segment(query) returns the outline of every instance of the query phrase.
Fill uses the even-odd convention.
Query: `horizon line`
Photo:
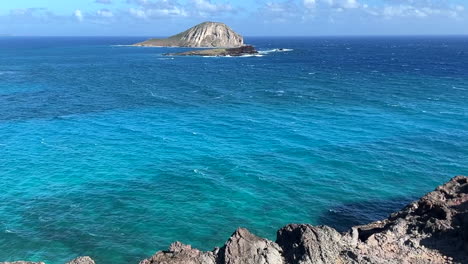
[[[468,37],[468,33],[463,34],[361,34],[363,35],[355,34],[338,34],[334,35],[330,34],[306,35],[244,35],[243,38],[260,37],[305,37],[303,38],[312,37]],[[0,38],[11,37],[139,37],[166,38],[170,36],[161,36],[139,35],[22,35],[4,34],[0,34]]]

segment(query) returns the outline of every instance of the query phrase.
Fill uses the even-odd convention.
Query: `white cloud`
[[[98,16],[102,17],[107,18],[113,17],[114,15],[110,10],[106,9],[103,9],[99,10],[96,12]]]
[[[450,1],[434,0],[384,0],[384,3],[379,4],[371,1],[357,0],[301,0],[306,13],[308,12],[309,16],[325,16],[329,18],[332,16],[336,16],[347,11],[360,12],[364,15],[369,15],[381,17],[385,19],[390,19],[396,17],[408,17],[423,18],[432,16],[436,16],[454,18],[461,18],[465,8],[463,5],[450,5]]]
[[[145,10],[141,9],[130,8],[129,11],[130,14],[136,17],[141,18],[146,18],[146,14]]]
[[[410,5],[398,5],[396,6],[385,6],[382,11],[382,15],[387,18],[396,17],[403,17],[407,16],[418,17],[426,17],[427,15],[425,12]]]
[[[309,9],[315,8],[319,6],[323,8],[342,9],[349,9],[356,8],[360,7],[358,0],[303,0],[303,6]]]
[[[126,0],[128,4],[136,5],[128,10],[133,17],[148,19],[153,18],[174,17],[195,17],[199,16],[206,17],[210,17],[236,12],[236,10],[230,3],[216,3],[210,0],[187,0],[186,4],[181,4],[177,1],[163,0]]]
[[[360,5],[357,0],[347,0],[343,2],[342,5],[345,8],[358,8]]]
[[[95,0],[95,3],[104,4],[110,4],[113,2],[110,0]]]
[[[316,4],[317,4],[317,0],[303,0],[303,4],[305,7],[310,9],[311,8],[315,8]]]
[[[169,17],[187,17],[188,13],[183,6],[177,3],[177,1],[161,0],[157,0],[153,1],[149,0],[127,0],[127,3],[132,4],[137,6],[128,9],[128,13],[133,17],[143,19],[157,19]]]
[[[268,2],[263,5],[258,11],[258,17],[263,18],[264,22],[268,22],[281,23],[293,20],[294,22],[298,17],[302,16],[302,12],[304,12],[303,8],[301,8],[292,1],[290,0],[286,0],[281,2]]]
[[[135,17],[139,18],[150,19],[148,18],[153,18],[176,17],[184,17],[188,16],[187,12],[185,10],[178,7],[174,7],[170,8],[160,8],[162,9],[154,8],[131,8],[129,9],[129,13]]]
[[[458,6],[446,7],[448,6],[422,5],[400,4],[398,5],[386,5],[380,9],[376,8],[367,7],[363,10],[367,13],[374,16],[378,16],[382,17],[386,19],[390,19],[398,17],[407,17],[422,18],[438,16],[441,17],[456,18],[456,19],[460,18],[461,14],[464,10],[456,7]],[[410,0],[408,0],[408,2],[413,2]]]
[[[76,11],[75,9],[74,15],[77,20],[81,22],[85,19],[84,18],[83,14],[81,10],[77,9]]]
[[[56,14],[44,8],[34,8],[14,9],[2,17],[6,20],[15,21],[27,21],[25,23],[58,23],[81,22],[101,24],[117,23],[121,21],[178,18],[184,18],[188,21],[205,19],[225,21],[240,20],[254,16],[258,21],[271,22],[299,23],[333,21],[337,23],[358,23],[367,19],[375,23],[402,18],[408,19],[415,18],[423,22],[438,19],[446,23],[456,20],[461,21],[466,21],[468,17],[467,9],[468,5],[461,1],[439,0],[318,0],[258,0],[261,4],[254,10],[247,8],[253,4],[240,4],[232,0],[118,0],[125,1],[129,4],[125,9],[110,5],[104,6],[94,9],[85,9],[78,6],[76,10],[65,14]],[[88,0],[95,3],[108,4],[118,2],[113,0]],[[228,16],[235,13],[239,16]]]
[[[222,12],[229,11],[233,10],[233,7],[229,4],[214,4],[209,0],[192,0],[192,2],[197,9],[201,12]]]

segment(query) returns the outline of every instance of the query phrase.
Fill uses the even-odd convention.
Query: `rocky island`
[[[244,45],[243,37],[235,32],[229,27],[226,24],[217,22],[204,22],[176,35],[163,39],[150,39],[146,41],[134,44],[133,46],[154,47],[186,47],[209,48],[233,48],[240,47]]]
[[[185,52],[175,53],[169,53],[163,55],[170,56],[238,56],[253,55],[258,54],[254,47],[249,45],[245,45],[245,46],[234,48],[227,48],[213,49],[193,50]]]
[[[185,47],[208,48],[215,48],[213,49],[209,49],[195,50],[184,52],[163,54],[170,56],[239,56],[256,54],[258,53],[253,46],[248,45],[244,45],[244,40],[242,36],[235,32],[229,27],[226,24],[217,22],[204,22],[185,31],[165,39],[150,39],[146,41],[134,44],[133,46],[148,47]]]
[[[397,212],[392,214],[387,219],[365,225],[352,227],[348,232],[340,233],[329,226],[314,226],[306,224],[290,224],[278,230],[275,242],[257,236],[242,228],[237,229],[222,248],[216,248],[212,251],[204,252],[178,242],[173,243],[167,251],[159,251],[153,256],[140,262],[140,264],[328,264],[343,263],[381,264],[404,263],[424,264],[435,263],[468,263],[468,177],[458,176]],[[81,257],[66,264],[94,264],[93,260],[88,257]],[[17,264],[42,264],[42,262],[11,262]],[[9,264],[8,261],[0,264]]]

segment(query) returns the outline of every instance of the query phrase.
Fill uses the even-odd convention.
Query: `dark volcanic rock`
[[[93,260],[89,257],[80,257],[65,263],[68,264],[95,264]],[[0,264],[46,264],[43,262],[39,262],[21,261],[17,261],[15,262],[0,262]]]
[[[238,56],[251,55],[258,54],[258,53],[253,46],[247,45],[245,46],[235,48],[219,49],[194,50],[185,52],[164,54],[164,55],[169,56]]]
[[[95,264],[94,260],[89,257],[85,256],[87,257],[79,257],[67,263],[68,264]]]
[[[344,251],[349,241],[334,229],[326,226],[316,226],[291,224],[277,231],[277,243],[282,247],[287,263],[305,263],[315,264],[338,263],[342,263],[341,252]]]
[[[66,263],[67,264],[95,264],[94,260],[93,260],[89,257],[79,257]],[[46,264],[43,262],[34,262],[22,261],[18,261],[16,262],[0,262],[0,264]]]
[[[154,264],[158,263],[163,264],[175,264],[179,263],[190,264],[216,264],[216,256],[214,252],[202,252],[196,249],[192,249],[190,245],[185,245],[179,242],[174,242],[170,247],[168,251],[163,251],[156,253],[153,257],[144,260],[139,263],[142,264]]]
[[[468,263],[468,255],[466,249],[466,245],[468,241],[464,235],[468,210],[468,177],[458,176],[417,201],[412,203],[400,211],[391,215],[388,219],[366,225],[354,227],[352,232],[357,238],[358,256],[368,256],[375,263],[384,263],[390,259],[399,260],[400,263],[446,263],[450,260],[456,263]]]
[[[232,264],[283,264],[282,250],[276,243],[256,236],[252,234],[246,229],[241,228],[236,231],[221,249],[216,249],[211,252],[202,252],[192,248],[179,242],[172,244],[168,251],[162,251],[158,252],[151,258],[141,261],[140,264],[174,264],[178,263],[197,264],[217,264],[221,263]]]
[[[252,234],[246,229],[240,228],[235,232],[227,242],[221,252],[224,252],[224,262],[222,256],[220,257],[221,263],[232,264],[241,264],[245,263],[258,264],[281,264],[285,262],[282,256],[282,249],[278,244],[263,238],[261,238]]]
[[[21,261],[17,261],[15,262],[0,262],[0,264],[46,264],[43,262],[35,262]]]

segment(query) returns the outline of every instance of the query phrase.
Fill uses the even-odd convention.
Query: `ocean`
[[[181,48],[146,48],[125,46],[146,39],[134,37],[0,37],[0,261],[24,260],[45,261],[49,264],[61,264],[77,256],[89,255],[99,263],[135,263],[178,240],[205,250],[222,245],[237,227],[245,227],[257,235],[275,239],[276,230],[289,223],[328,224],[343,232],[351,226],[381,219],[456,175],[468,173],[468,37],[347,37],[281,38],[267,37],[247,38],[246,42],[255,45],[260,52],[259,56],[241,57],[166,57],[163,53],[188,50]]]

